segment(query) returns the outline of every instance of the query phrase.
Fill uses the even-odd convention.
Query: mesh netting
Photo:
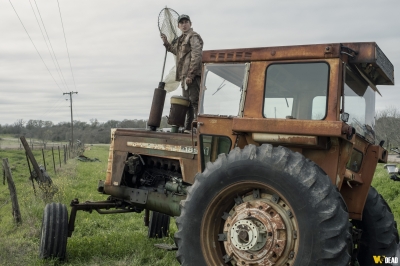
[[[181,32],[178,27],[178,19],[179,15],[175,10],[165,7],[167,8],[162,9],[159,15],[158,20],[158,25],[160,32],[166,35],[168,42],[172,43],[173,41],[181,35]]]

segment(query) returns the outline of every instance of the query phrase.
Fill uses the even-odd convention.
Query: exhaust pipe
[[[156,131],[157,127],[160,127],[161,119],[165,101],[166,93],[165,88],[164,90],[165,84],[164,82],[159,82],[159,86],[154,91],[152,104],[148,121],[148,127],[149,125],[151,131]]]

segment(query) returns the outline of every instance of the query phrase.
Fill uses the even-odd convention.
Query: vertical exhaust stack
[[[160,126],[165,100],[166,92],[164,88],[165,87],[165,83],[163,82],[159,82],[159,86],[154,91],[153,99],[149,117],[148,122],[148,127],[149,125],[151,131],[156,131],[157,127],[161,127]]]

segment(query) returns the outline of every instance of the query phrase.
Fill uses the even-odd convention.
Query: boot
[[[188,110],[186,114],[185,125],[185,130],[189,130],[189,131],[191,130],[191,126],[194,116],[194,111],[193,106],[190,102],[189,108],[188,106]],[[197,116],[196,117],[197,119]]]

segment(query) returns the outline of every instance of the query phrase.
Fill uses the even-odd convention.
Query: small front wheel
[[[42,222],[40,242],[39,251],[39,256],[41,259],[54,258],[61,260],[65,260],[68,232],[68,213],[67,209],[65,205],[60,203],[51,203],[47,204],[44,210]]]

